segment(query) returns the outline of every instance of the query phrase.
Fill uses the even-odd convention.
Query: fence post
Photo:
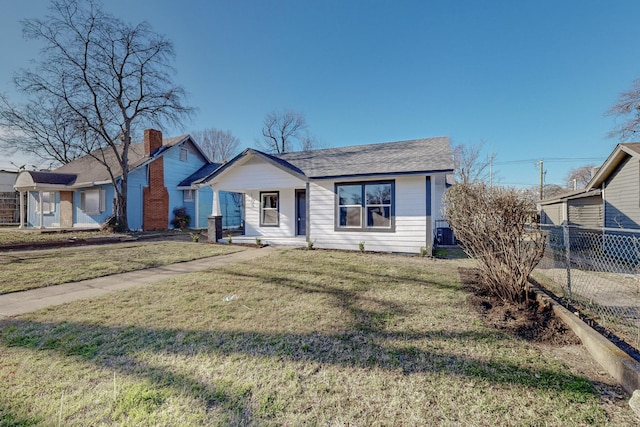
[[[563,227],[563,236],[565,251],[565,258],[567,281],[567,291],[568,299],[570,300],[572,299],[571,284],[571,266],[570,235],[570,231],[568,225],[564,224]]]

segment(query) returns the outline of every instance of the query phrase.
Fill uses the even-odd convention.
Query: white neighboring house
[[[256,238],[267,244],[297,244],[303,246],[308,242],[319,248],[358,250],[362,241],[366,250],[386,252],[417,253],[424,247],[429,247],[433,244],[436,220],[441,220],[441,202],[446,186],[446,177],[453,173],[453,161],[449,140],[446,136],[433,138],[278,154],[269,154],[253,149],[247,149],[200,181],[200,185],[211,186],[214,192],[213,216],[219,216],[217,200],[220,191],[244,193],[244,235],[232,237],[234,242],[255,242]]]

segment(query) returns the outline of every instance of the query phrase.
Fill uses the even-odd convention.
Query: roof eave
[[[356,174],[341,174],[337,175],[315,176],[310,176],[308,180],[331,180],[340,179],[380,177],[398,176],[421,175],[430,175],[440,173],[452,173],[455,171],[452,169],[440,169],[436,170],[412,171],[391,172],[387,172],[381,173],[377,172]]]

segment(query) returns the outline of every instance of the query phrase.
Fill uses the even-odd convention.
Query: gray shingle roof
[[[287,162],[304,173],[308,178],[325,178],[370,175],[379,175],[402,174],[453,170],[453,159],[448,136],[422,139],[335,148],[272,155]]]

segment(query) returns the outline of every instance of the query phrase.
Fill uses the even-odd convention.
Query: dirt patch
[[[551,305],[540,306],[533,295],[530,304],[521,306],[506,303],[497,298],[487,294],[486,288],[480,283],[477,270],[470,268],[459,268],[459,275],[464,289],[470,293],[467,303],[471,310],[478,313],[485,323],[503,331],[531,342],[543,351],[563,360],[569,373],[587,378],[591,381],[595,392],[601,399],[602,406],[613,425],[635,425],[638,421],[633,412],[629,410],[627,402],[628,396],[624,390],[591,356],[578,337],[559,319],[555,317]]]
[[[558,345],[576,345],[580,344],[579,338],[560,320],[555,317],[551,305],[544,305],[536,301],[534,293],[530,295],[529,303],[520,305],[506,302],[488,293],[485,286],[480,283],[479,275],[476,269],[466,268],[460,268],[459,275],[464,289],[470,292],[467,302],[471,310],[479,313],[485,323],[505,332],[535,343]]]

